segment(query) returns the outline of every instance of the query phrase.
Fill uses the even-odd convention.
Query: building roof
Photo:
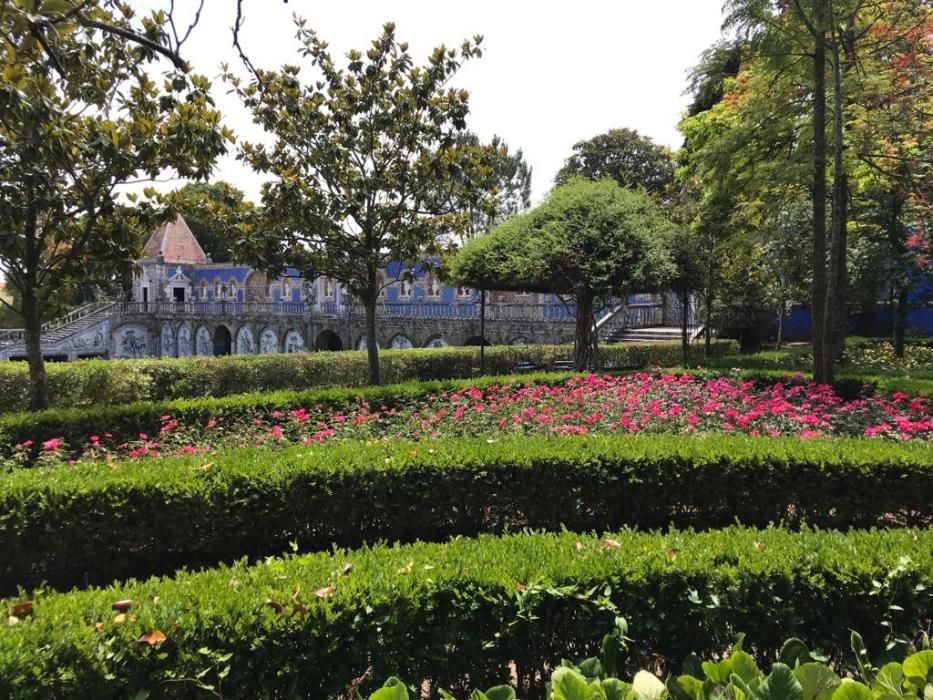
[[[175,220],[164,225],[155,230],[145,245],[141,261],[161,261],[171,264],[203,264],[208,262],[208,258],[182,216],[178,215]]]

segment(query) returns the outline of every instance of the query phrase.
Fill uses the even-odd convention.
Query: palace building
[[[211,262],[182,216],[155,231],[146,243],[133,280],[131,300],[92,303],[45,325],[42,342],[43,354],[50,360],[70,360],[87,357],[175,357],[290,352],[365,348],[363,308],[337,282],[322,276],[309,281],[290,269],[274,279],[246,265]],[[443,285],[426,265],[409,269],[396,262],[381,272],[385,285],[377,308],[380,347],[401,348],[480,344],[515,344],[572,342],[574,334],[574,307],[551,294],[488,291],[484,306],[476,289]],[[677,311],[659,295],[636,295],[616,307],[604,309],[599,320],[601,338],[615,341],[639,329],[669,325]],[[0,336],[0,359],[20,359],[25,355],[21,337],[13,331]]]

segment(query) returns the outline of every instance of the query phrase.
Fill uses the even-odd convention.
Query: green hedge
[[[933,610],[933,530],[851,531],[728,530],[705,533],[616,533],[601,539],[565,532],[557,535],[523,534],[275,559],[250,567],[245,564],[106,588],[37,596],[30,615],[20,608],[19,623],[0,627],[0,696],[12,698],[81,698],[174,697],[204,697],[196,683],[211,685],[222,697],[333,697],[370,668],[373,679],[399,675],[454,690],[506,681],[514,669],[522,678],[547,677],[546,661],[589,656],[618,614],[627,617],[635,639],[624,672],[698,654],[718,653],[741,629],[751,632],[760,659],[775,655],[790,634],[839,656],[848,645],[849,629],[861,630],[873,655],[893,633],[914,636],[931,622]],[[125,614],[112,609],[121,600],[133,601]],[[10,614],[20,598],[4,604]]]
[[[20,470],[0,476],[0,592],[46,581],[59,588],[152,574],[287,551],[290,541],[305,551],[380,541],[442,540],[452,536],[535,528],[584,530],[628,526],[646,529],[668,526],[714,528],[737,522],[756,527],[779,521],[843,528],[873,525],[929,524],[933,518],[933,457],[928,445],[906,445],[858,440],[810,441],[722,436],[514,436],[490,443],[482,439],[330,445],[273,451],[255,448],[193,458],[171,458],[145,462]]]
[[[52,407],[97,407],[138,402],[285,390],[298,390],[327,386],[361,386],[366,383],[367,363],[365,351],[347,351],[208,358],[124,360],[86,360],[48,365]],[[434,380],[472,377],[479,369],[479,347],[450,347],[439,349],[384,350],[380,354],[382,381],[394,383],[416,380]],[[555,360],[573,357],[572,346],[492,346],[485,349],[487,374],[511,374],[519,361],[531,361],[552,370]],[[628,343],[623,345],[605,345],[600,349],[605,363],[615,365],[634,364],[672,366],[683,361],[679,343]],[[0,413],[24,411],[29,407],[28,369],[24,363],[0,362]],[[737,352],[735,341],[721,340],[713,343],[712,353],[717,356]]]

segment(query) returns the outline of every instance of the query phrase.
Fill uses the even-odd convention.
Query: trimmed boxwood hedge
[[[933,456],[928,446],[856,440],[810,441],[732,436],[513,436],[491,442],[482,439],[340,444],[272,450],[256,448],[190,458],[169,458],[143,462],[18,470],[0,477],[0,591],[47,582],[59,588],[152,574],[286,551],[290,541],[305,551],[380,541],[442,540],[452,536],[533,528],[582,530],[628,526],[646,529],[668,526],[714,528],[737,522],[756,527],[779,521],[843,528],[876,525],[929,524],[933,518]]]
[[[488,686],[508,680],[514,670],[524,679],[547,678],[546,660],[590,656],[618,614],[627,617],[635,639],[623,673],[696,654],[716,654],[742,630],[750,631],[759,658],[773,657],[788,636],[798,636],[838,657],[846,653],[850,628],[862,632],[873,659],[891,634],[916,637],[933,615],[933,531],[913,529],[851,532],[732,529],[710,532],[616,533],[600,539],[566,532],[553,535],[529,534],[335,552],[266,561],[253,567],[244,564],[100,589],[37,596],[30,612],[17,598],[1,603],[9,614],[19,611],[18,623],[0,628],[0,697],[92,698],[203,697],[197,683],[210,685],[223,697],[333,697],[370,668],[373,679],[399,675],[411,680],[429,679],[438,687]]]
[[[86,360],[48,365],[52,407],[97,407],[130,403],[284,390],[295,391],[328,386],[361,386],[367,383],[367,363],[365,351],[347,351],[206,358],[121,360]],[[380,352],[381,376],[385,382],[396,383],[414,380],[439,380],[472,377],[479,369],[479,347],[450,347],[435,349],[386,350]],[[490,374],[509,374],[520,361],[531,362],[552,370],[555,360],[573,357],[572,346],[490,346],[485,349],[486,372]],[[682,361],[680,343],[631,343],[601,346],[601,353],[605,363],[612,365],[674,366]],[[0,413],[24,411],[29,407],[28,369],[24,363],[0,362]],[[734,340],[717,340],[711,346],[711,357],[735,353],[738,347]]]

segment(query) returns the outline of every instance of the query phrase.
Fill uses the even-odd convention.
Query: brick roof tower
[[[156,229],[144,246],[142,261],[163,262],[167,264],[206,264],[209,260],[194,235],[180,213],[176,219]]]

